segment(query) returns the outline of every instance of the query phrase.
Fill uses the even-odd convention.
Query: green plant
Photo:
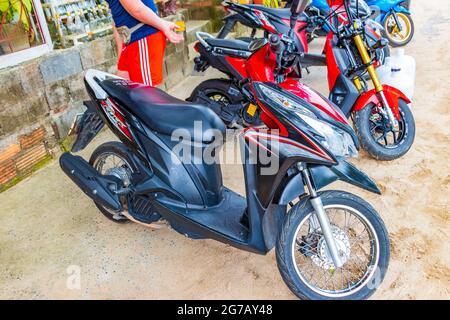
[[[25,30],[29,30],[29,14],[33,8],[31,0],[0,0],[0,24],[15,22],[22,25]]]

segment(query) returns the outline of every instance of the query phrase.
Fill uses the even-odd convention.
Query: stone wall
[[[25,173],[30,170],[38,163],[50,155],[60,140],[66,136],[73,117],[83,110],[83,100],[87,99],[83,81],[83,71],[89,68],[96,68],[114,73],[117,56],[112,38],[108,37],[90,42],[74,48],[63,50],[56,50],[47,55],[12,68],[0,70],[0,186]]]
[[[64,140],[76,115],[84,111],[83,101],[88,98],[83,81],[84,70],[93,68],[113,73],[116,71],[117,55],[116,48],[112,35],[68,49],[56,50],[44,56],[14,67],[0,70],[0,191],[17,177],[25,175],[38,165],[59,151],[59,143]],[[176,85],[192,72],[193,59],[197,54],[193,49],[193,44],[196,40],[194,32],[201,31],[214,33],[219,30],[224,12],[219,0],[207,0],[178,11],[177,15],[164,18],[170,20],[186,20],[185,42],[177,45],[167,44],[164,68],[164,82],[160,89],[167,90]],[[236,28],[235,35],[245,32],[245,28]]]
[[[26,174],[37,164],[58,151],[59,143],[66,137],[72,121],[77,114],[84,111],[83,101],[89,98],[84,88],[83,75],[85,70],[93,68],[113,73],[116,71],[117,55],[116,48],[112,35],[68,49],[55,50],[49,54],[15,67],[0,70],[0,189],[16,177]],[[161,85],[162,89],[166,90],[180,82],[191,70],[192,66],[189,62],[188,42],[179,45],[167,44],[164,72],[165,83]]]

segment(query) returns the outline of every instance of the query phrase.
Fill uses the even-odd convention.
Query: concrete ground
[[[273,250],[266,256],[250,254],[211,240],[190,240],[167,228],[153,231],[136,224],[117,225],[104,218],[89,199],[60,171],[57,161],[53,162],[16,186],[0,194],[2,209],[0,216],[0,299],[22,298],[91,299],[147,298],[190,299],[294,299],[278,273]],[[351,191],[367,199],[380,213],[389,229],[392,246],[390,269],[373,299],[448,299],[450,287],[450,207],[449,194],[450,176],[448,150],[450,135],[449,103],[450,97],[450,55],[449,51],[450,5],[448,1],[429,0],[425,1],[413,1],[412,7],[416,28],[415,40],[406,48],[407,54],[414,56],[417,62],[416,92],[413,109],[416,120],[417,134],[413,149],[403,158],[389,163],[374,161],[363,153],[354,163],[377,181],[383,191],[383,196],[378,196],[338,183],[332,187]],[[224,182],[233,189],[242,192],[242,175],[238,168],[230,165],[224,169]],[[317,68],[304,78],[306,83],[327,94],[325,69]],[[189,78],[171,92],[181,97],[188,95],[201,78]],[[97,145],[112,138],[110,133],[104,132],[81,154],[87,158]],[[312,50],[321,50],[317,42]],[[80,277],[79,287],[75,278],[78,273]]]

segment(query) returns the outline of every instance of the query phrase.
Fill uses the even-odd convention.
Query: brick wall
[[[18,141],[10,144],[4,150],[0,152],[0,186],[9,182],[17,176],[26,174],[36,164],[48,157],[48,151],[45,142],[46,132],[45,128],[41,126],[27,134],[18,135]]]

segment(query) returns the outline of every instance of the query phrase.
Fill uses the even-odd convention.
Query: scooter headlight
[[[319,136],[314,136],[337,157],[357,157],[358,153],[357,149],[353,142],[352,137],[346,132],[337,127],[330,124],[308,116],[304,114],[296,114],[318,133],[321,135]]]
[[[357,149],[350,134],[335,126],[318,118],[315,113],[309,110],[294,100],[289,98],[266,86],[262,85],[259,87],[266,97],[281,107],[292,111],[310,127],[313,129],[315,138],[324,146],[337,157],[357,157],[358,153]]]

